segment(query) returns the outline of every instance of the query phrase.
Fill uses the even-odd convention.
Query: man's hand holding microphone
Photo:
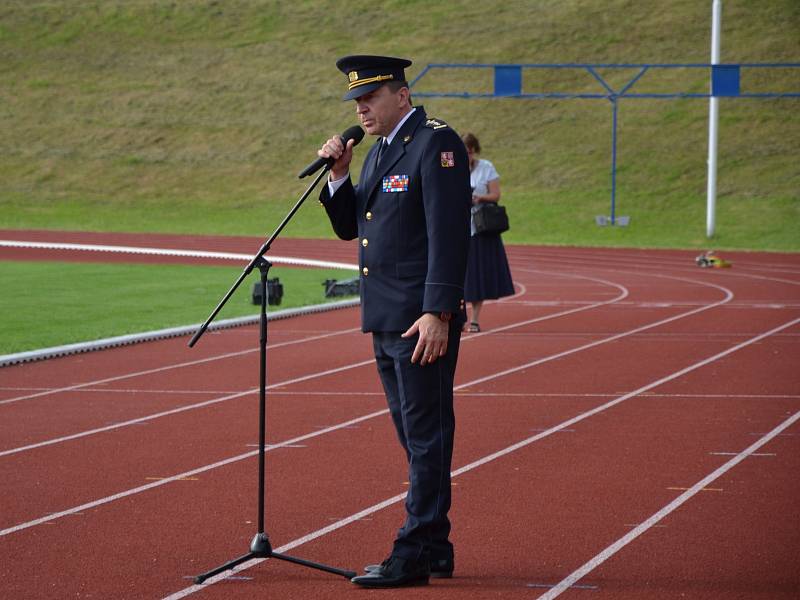
[[[305,168],[297,177],[301,178],[306,177],[325,165],[330,165],[332,179],[336,180],[346,176],[349,171],[349,165],[352,160],[354,146],[358,144],[364,137],[364,131],[359,125],[348,128],[341,136],[334,136],[325,142],[317,153],[319,158]]]

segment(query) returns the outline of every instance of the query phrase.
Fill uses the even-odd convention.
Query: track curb
[[[36,350],[4,355],[0,355],[0,368],[17,364],[42,360],[145,342],[165,339],[193,334],[202,324],[198,323],[189,325],[118,336],[91,341],[52,347]],[[268,321],[290,318],[308,314],[319,313],[358,306],[360,302],[358,298],[297,308],[279,310],[268,314]],[[208,330],[219,330],[258,323],[261,316],[257,314],[248,316],[221,320],[211,324]]]

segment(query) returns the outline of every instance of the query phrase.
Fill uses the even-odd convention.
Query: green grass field
[[[411,78],[430,62],[709,62],[710,1],[641,2],[632,0],[506,0],[502,2],[386,0],[370,3],[299,0],[295,2],[243,0],[6,0],[0,10],[0,227],[261,235],[275,225],[304,187],[295,177],[324,138],[355,123],[353,105],[340,102],[345,78],[334,68],[335,59],[347,53],[393,54],[412,57]],[[716,240],[705,240],[707,100],[629,101],[621,102],[617,214],[631,216],[630,228],[596,228],[593,216],[609,213],[611,112],[608,101],[561,101],[428,99],[424,103],[429,114],[444,119],[461,132],[475,131],[484,143],[484,156],[496,163],[513,225],[506,239],[518,243],[800,250],[800,168],[800,99],[721,101],[718,223]],[[799,62],[800,3],[795,0],[726,0],[723,11],[722,57],[725,62]],[[600,87],[583,72],[525,72],[525,91],[596,91]],[[489,90],[491,73],[466,72],[425,76],[416,91]],[[638,91],[702,91],[709,87],[703,72],[648,73]],[[761,73],[743,70],[743,91],[800,91],[800,69]],[[305,207],[285,233],[290,236],[331,237],[329,226],[316,207]]]
[[[120,335],[203,322],[242,272],[242,267],[77,263],[0,261],[0,278],[3,282],[3,292],[0,296],[0,311],[5,316],[0,323],[0,355]],[[323,282],[327,279],[346,280],[356,275],[354,271],[287,268],[277,266],[270,270],[270,278],[278,277],[285,288],[281,305],[269,306],[268,311],[333,301],[341,298],[325,299]],[[260,278],[256,271],[244,281],[220,313],[218,319],[257,314],[260,308],[252,303],[252,287]]]

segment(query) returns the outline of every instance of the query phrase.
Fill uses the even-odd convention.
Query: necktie
[[[381,138],[378,149],[376,159],[376,169],[379,164],[382,156],[386,149],[388,145],[385,138]]]

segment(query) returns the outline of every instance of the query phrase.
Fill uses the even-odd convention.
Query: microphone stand
[[[270,249],[271,245],[294,215],[313,189],[330,169],[330,165],[325,165],[322,171],[311,184],[272,234],[265,242],[245,269],[200,328],[196,332],[188,345],[193,347],[238,287],[255,267],[260,271],[261,302],[260,321],[259,436],[258,453],[258,530],[251,542],[249,552],[222,565],[195,577],[195,583],[200,584],[213,576],[237,566],[251,559],[260,558],[274,558],[339,575],[350,579],[356,576],[355,572],[336,568],[287,555],[274,552],[264,525],[265,466],[266,408],[266,360],[267,338],[267,316],[266,311],[268,291],[267,286],[268,271],[272,265],[263,255]]]

